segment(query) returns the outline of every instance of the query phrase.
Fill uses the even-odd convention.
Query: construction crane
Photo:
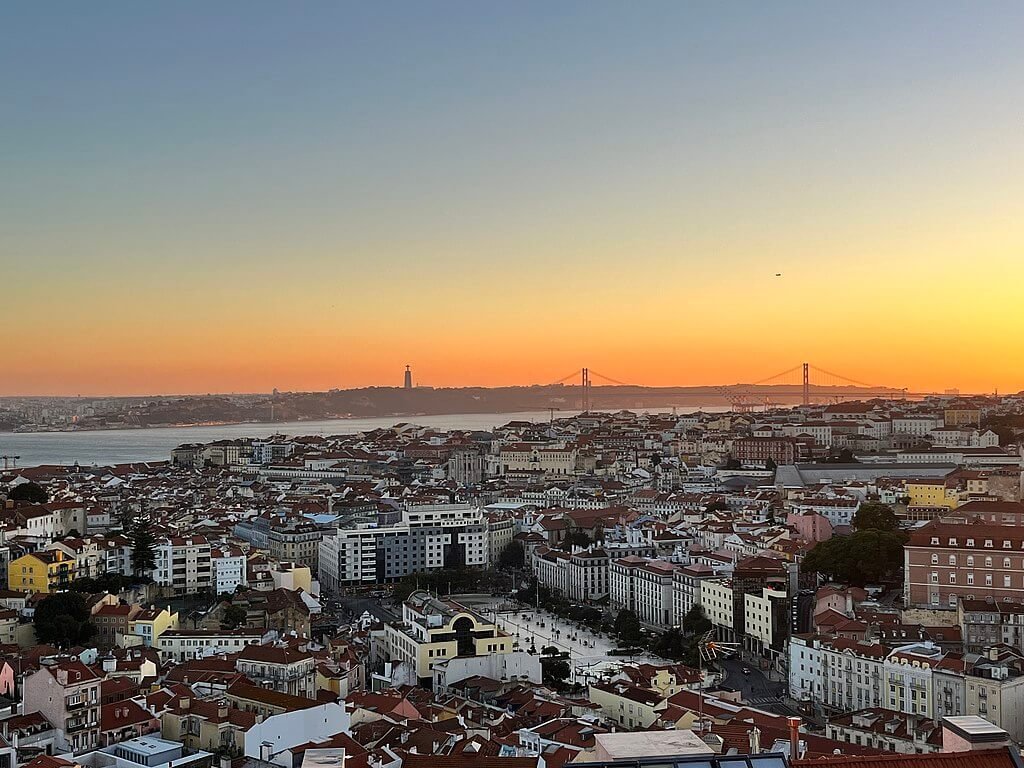
[[[17,462],[21,457],[17,455],[2,455],[0,458],[4,463],[4,469],[7,470],[13,467],[17,467]]]

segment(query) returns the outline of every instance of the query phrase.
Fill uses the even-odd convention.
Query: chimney
[[[941,722],[942,728],[942,752],[964,752],[1000,748],[1011,744],[1008,732],[977,715],[944,717]]]
[[[789,727],[790,743],[790,761],[798,760],[800,755],[800,727],[802,722],[800,717],[787,717]]]
[[[231,768],[232,761],[230,757],[226,756],[221,756],[219,763],[220,768]]]
[[[749,744],[749,754],[756,755],[761,753],[761,746],[760,739],[761,731],[755,726],[748,732]]]

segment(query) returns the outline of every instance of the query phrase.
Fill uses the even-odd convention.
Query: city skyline
[[[586,363],[622,381],[649,386],[723,384],[757,380],[804,360],[868,383],[922,391],[1015,392],[1024,389],[1024,314],[1018,310],[1024,275],[1024,49],[1019,44],[1024,5],[963,3],[726,5],[707,3],[522,3],[510,8],[463,3],[308,6],[302,12],[268,3],[143,7],[114,2],[97,7],[9,7],[0,26],[0,65],[6,74],[0,194],[0,320],[4,352],[0,395],[140,395],[401,386],[402,367],[411,361],[417,382],[437,387],[549,383]]]

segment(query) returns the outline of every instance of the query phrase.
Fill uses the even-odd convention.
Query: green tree
[[[91,617],[84,594],[77,592],[63,592],[51,595],[40,601],[35,610],[33,621],[37,641],[41,644],[48,644],[64,649],[86,642],[95,634],[95,626],[90,622]]]
[[[8,493],[8,498],[15,501],[23,501],[35,504],[44,504],[48,502],[49,498],[47,491],[42,487],[36,483],[31,481],[14,486]]]
[[[525,552],[521,543],[517,541],[512,541],[499,553],[497,565],[502,570],[516,569],[523,568],[525,564]]]
[[[775,472],[777,468],[777,463],[772,457],[768,457],[765,462],[765,470]]]
[[[156,542],[147,524],[138,521],[131,532],[132,554],[131,552],[133,573],[137,576],[144,576],[156,568]]]
[[[699,666],[698,636],[694,635],[690,636],[685,635],[677,628],[670,628],[659,635],[655,640],[652,646],[652,652],[664,658],[676,661],[680,661],[691,666]]]
[[[867,502],[860,505],[851,522],[853,527],[857,530],[866,530],[870,529],[882,531],[894,531],[899,529],[899,521],[891,507],[885,504],[874,502]]]
[[[685,633],[690,634],[704,634],[712,628],[712,622],[706,617],[701,604],[694,604],[683,618],[682,623],[682,628]]]
[[[580,547],[585,548],[590,546],[593,542],[590,536],[583,530],[574,528],[567,533],[563,544],[568,547]]]
[[[542,668],[542,679],[545,684],[561,688],[570,676],[571,672],[570,665],[566,660],[556,657],[548,657],[541,660]]]
[[[614,630],[621,644],[626,647],[638,645],[643,639],[640,622],[635,612],[628,609],[623,609],[617,614],[614,625]]]
[[[230,605],[225,611],[220,623],[222,628],[229,630],[245,625],[248,615],[246,609],[240,606],[234,605]]]
[[[857,530],[849,536],[837,536],[818,544],[806,555],[801,564],[802,570],[823,574],[839,581],[861,586],[894,576],[902,567],[904,559],[903,548],[908,536],[904,531]]]

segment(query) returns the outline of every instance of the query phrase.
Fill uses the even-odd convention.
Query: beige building
[[[413,592],[403,606],[403,622],[386,624],[383,630],[374,637],[376,647],[374,655],[378,661],[405,664],[413,670],[419,684],[428,686],[432,680],[431,666],[435,660],[449,659],[458,656],[480,656],[490,654],[505,654],[513,652],[513,638],[501,631],[492,623],[458,603],[437,598],[424,591]]]
[[[25,678],[23,686],[23,704],[26,712],[39,712],[58,730],[61,750],[77,752],[94,749],[100,746],[100,677],[80,661],[68,657],[58,663],[46,664]]]

